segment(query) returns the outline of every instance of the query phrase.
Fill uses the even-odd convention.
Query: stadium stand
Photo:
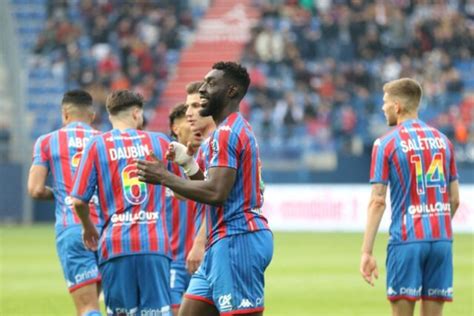
[[[473,113],[474,89],[472,76],[474,47],[474,35],[467,4],[458,4],[443,2],[431,5],[409,1],[395,2],[372,2],[353,0],[349,1],[288,1],[271,4],[264,2],[259,6],[262,17],[252,31],[252,38],[247,45],[243,60],[251,69],[253,86],[247,99],[249,118],[256,127],[264,157],[281,157],[282,152],[295,159],[303,160],[305,155],[321,152],[360,155],[369,153],[373,141],[387,130],[381,109],[382,101],[381,88],[384,82],[395,78],[408,76],[417,78],[423,83],[425,94],[421,112],[421,117],[447,134],[456,144],[460,152],[473,145],[474,136]]]
[[[372,141],[387,130],[381,107],[382,101],[381,86],[385,81],[402,76],[412,76],[423,83],[425,94],[421,115],[423,119],[439,128],[454,140],[460,164],[474,165],[474,80],[471,75],[473,70],[474,34],[471,19],[473,9],[465,2],[442,2],[434,4],[408,1],[394,2],[350,0],[346,1],[198,1],[177,1],[139,2],[133,6],[127,2],[101,1],[11,1],[18,23],[22,46],[32,52],[29,70],[28,104],[31,110],[34,136],[59,126],[59,115],[55,111],[61,91],[84,86],[92,93],[99,109],[98,128],[109,129],[103,104],[107,93],[113,89],[130,88],[143,94],[147,100],[146,117],[152,130],[166,130],[168,109],[184,97],[184,86],[187,82],[201,78],[207,68],[217,59],[240,59],[249,69],[252,79],[251,90],[242,105],[242,111],[251,121],[260,140],[262,156],[265,162],[266,180],[287,182],[326,181],[366,181],[366,174],[356,172],[367,168]],[[22,4],[34,3],[34,9],[23,9]],[[307,172],[322,173],[326,176],[316,178]],[[37,37],[36,42],[32,40],[34,32]]]

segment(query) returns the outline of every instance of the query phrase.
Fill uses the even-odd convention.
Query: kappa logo
[[[241,302],[239,306],[237,307],[240,308],[248,308],[253,307],[253,305],[249,300],[244,298]]]
[[[391,287],[389,287],[387,291],[387,295],[389,296],[393,296],[397,295],[397,292]]]
[[[222,131],[227,131],[231,132],[232,130],[230,126],[226,125],[219,127],[219,129],[217,130]]]
[[[226,294],[228,295],[223,295],[219,296],[218,301],[218,303],[220,307],[221,312],[224,311],[231,310],[232,308],[232,294]]]

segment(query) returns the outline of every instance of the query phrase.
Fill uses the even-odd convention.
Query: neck
[[[74,117],[76,118],[71,118],[64,123],[64,125],[67,125],[73,123],[83,123],[87,125],[89,125],[91,124],[90,120],[85,118],[79,117]]]
[[[218,126],[231,114],[239,111],[239,103],[237,102],[229,102],[228,104],[220,113],[213,115],[213,119],[216,125],[216,127]]]
[[[406,113],[399,116],[397,120],[397,125],[398,125],[408,120],[414,119],[418,119],[418,113],[414,112],[416,113]]]
[[[112,119],[111,122],[114,129],[123,130],[133,128],[131,129],[136,129],[136,127],[132,120],[116,118],[117,119]]]
[[[216,128],[214,123],[212,124],[208,124],[210,125],[206,126],[202,132],[202,134],[204,138],[204,139],[208,138],[215,129]]]

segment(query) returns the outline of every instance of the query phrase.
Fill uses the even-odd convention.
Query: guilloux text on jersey
[[[109,151],[110,159],[113,161],[120,159],[122,159],[139,158],[144,157],[150,154],[150,150],[148,146],[146,145],[139,145],[137,146],[131,146],[114,148],[110,148]]]
[[[446,149],[446,143],[442,138],[438,137],[415,137],[417,138],[400,141],[400,144],[403,152],[407,152],[413,150],[421,150],[442,149]]]

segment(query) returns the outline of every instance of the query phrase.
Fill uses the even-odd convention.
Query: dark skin
[[[223,204],[226,200],[235,182],[236,173],[235,169],[222,167],[216,168],[210,168],[208,171],[208,179],[204,181],[192,181],[180,178],[169,172],[163,163],[152,156],[150,160],[139,160],[137,164],[139,180],[148,183],[165,185],[181,196],[202,203],[218,206]],[[230,114],[238,111],[240,101],[243,96],[239,92],[239,88],[224,76],[224,71],[213,69],[206,76],[199,92],[203,109],[201,115],[212,115],[217,127]]]
[[[153,184],[161,184],[168,187],[176,193],[184,197],[201,203],[218,206],[223,204],[227,199],[230,192],[234,184],[236,176],[236,170],[231,168],[221,167],[209,168],[206,180],[193,181],[180,178],[169,172],[161,161],[152,156],[150,160],[141,160],[137,161],[139,180],[145,182]],[[236,84],[224,76],[224,71],[213,69],[205,76],[203,84],[199,90],[202,105],[201,116],[212,116],[217,126],[224,121],[226,117],[239,110],[239,103],[243,97],[243,93]],[[184,298],[178,315],[183,316],[219,315],[217,308],[213,305],[197,300]],[[263,315],[263,311],[256,313],[245,314],[247,315],[257,316]]]

